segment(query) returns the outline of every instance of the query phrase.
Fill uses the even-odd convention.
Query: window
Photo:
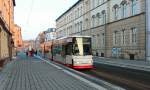
[[[105,24],[106,22],[106,13],[104,9],[102,12],[102,24]]]
[[[122,38],[122,43],[124,46],[125,42],[125,30],[122,30],[122,36],[121,34]]]
[[[80,9],[78,7],[77,14],[77,18],[78,18],[80,13]]]
[[[96,0],[96,6],[100,5],[99,4],[99,0]]]
[[[117,37],[117,33],[119,32],[115,31],[113,34],[113,43],[115,46],[118,42]]]
[[[95,8],[95,0],[92,0],[92,7]]]
[[[114,16],[114,20],[117,20],[119,15],[118,16],[119,12],[119,7],[116,3],[116,6],[115,4],[113,8],[114,12],[113,10]]]
[[[105,35],[106,34],[102,33],[102,41],[101,39],[102,43],[102,46],[106,45],[105,44]]]
[[[97,16],[96,23],[97,26],[100,25],[100,13],[97,13],[96,18]]]
[[[92,27],[95,27],[95,15],[93,15],[92,18]]]
[[[137,13],[137,0],[131,0],[131,7],[132,15],[138,14]]]
[[[82,20],[80,23],[80,32],[82,35]]]
[[[124,1],[121,3],[121,12],[122,18],[128,17],[127,16],[127,12],[128,14],[127,9],[127,3],[128,2]]]
[[[136,43],[137,41],[137,37],[136,39],[137,35],[137,28],[133,27],[135,28],[131,28],[131,36],[132,40],[131,38],[132,42],[132,43]]]
[[[85,29],[88,29],[88,18],[86,18],[85,23]]]
[[[82,9],[83,9],[81,5],[81,10],[80,9],[81,13],[80,15],[84,14],[83,13],[83,10]]]
[[[77,26],[78,31],[76,32],[80,32],[80,23],[78,21]]]
[[[78,32],[77,31],[77,24],[75,24],[75,28],[74,33]]]

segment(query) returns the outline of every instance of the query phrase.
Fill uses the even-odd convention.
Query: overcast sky
[[[24,40],[35,39],[39,32],[40,33],[42,31],[47,30],[45,29],[55,27],[55,20],[70,7],[76,2],[79,0],[16,0],[15,13],[15,17],[14,15],[15,21],[15,23],[22,27],[22,36]]]

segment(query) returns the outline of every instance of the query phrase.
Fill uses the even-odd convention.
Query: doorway
[[[129,54],[130,58],[130,60],[134,60],[135,59],[135,55],[133,54]]]

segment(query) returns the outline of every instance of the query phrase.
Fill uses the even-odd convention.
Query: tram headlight
[[[88,61],[88,63],[91,63],[91,61]]]
[[[79,61],[75,61],[76,64],[80,64],[80,62]]]

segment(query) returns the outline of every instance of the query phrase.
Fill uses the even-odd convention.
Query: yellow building
[[[15,0],[0,0],[0,67],[4,67],[2,66],[11,59],[12,53],[12,49],[13,43],[12,36],[14,31],[13,27],[14,29],[14,12]]]
[[[21,27],[16,24],[14,26],[14,34],[13,39],[15,48],[18,49],[22,47],[22,40]]]

